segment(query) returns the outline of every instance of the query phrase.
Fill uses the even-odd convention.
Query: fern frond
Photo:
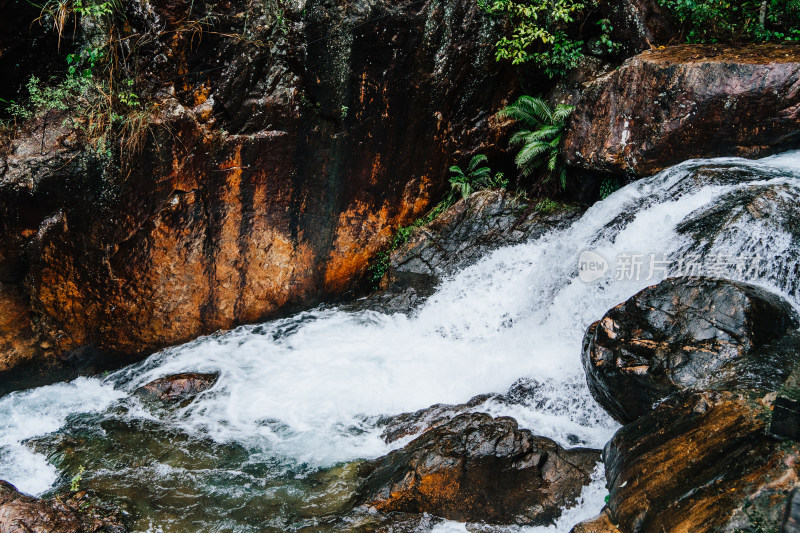
[[[529,143],[528,138],[534,132],[527,130],[521,130],[513,134],[509,140],[509,144],[513,147]]]
[[[556,107],[553,113],[553,119],[554,123],[558,124],[563,125],[568,117],[572,112],[574,110],[574,106],[568,105],[560,104],[556,106]]]
[[[548,152],[549,148],[548,143],[536,142],[527,145],[516,155],[515,162],[523,175],[526,176],[530,175],[533,171],[542,166],[544,160],[542,156]]]
[[[488,159],[485,155],[481,154],[476,154],[470,161],[467,168],[467,174],[471,173],[481,164],[488,164]]]

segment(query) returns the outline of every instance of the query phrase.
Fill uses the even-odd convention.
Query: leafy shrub
[[[751,41],[800,40],[800,0],[659,0],[659,4],[668,9],[682,25],[683,33],[689,43],[706,43]]]
[[[66,55],[66,75],[61,79],[41,80],[35,76],[30,78],[26,86],[28,95],[18,100],[2,102],[7,113],[17,122],[44,116],[43,129],[47,128],[47,112],[55,110],[65,117],[64,124],[78,131],[102,155],[111,155],[112,139],[118,140],[122,152],[133,153],[140,147],[143,135],[149,128],[150,106],[144,105],[136,88],[136,83],[129,73],[133,70],[126,66],[115,47],[130,47],[118,33],[118,26],[114,19],[122,17],[119,1],[83,0],[47,0],[41,4],[34,4],[42,10],[37,21],[44,24],[51,24],[59,36],[59,47],[62,33],[69,27],[82,28],[87,21],[93,35],[85,36],[75,51]]]
[[[555,201],[549,198],[544,198],[535,204],[533,208],[534,211],[545,214],[553,213],[566,208],[566,205]]]
[[[575,67],[584,55],[584,41],[581,35],[582,24],[576,24],[596,8],[598,0],[478,0],[479,7],[487,14],[504,17],[511,22],[512,30],[510,36],[504,36],[496,44],[496,56],[498,60],[509,59],[514,65],[531,61],[544,70],[546,74],[552,78],[562,76],[569,70]],[[605,46],[607,52],[614,52],[617,47],[609,37],[612,28],[609,21],[604,19],[598,26],[601,34],[599,39]]]
[[[516,132],[510,139],[511,146],[520,148],[515,159],[515,163],[523,176],[529,176],[540,170],[544,172],[543,184],[549,182],[553,177],[557,177],[562,187],[566,188],[566,169],[560,158],[561,143],[566,121],[574,106],[559,104],[554,109],[542,98],[523,95],[514,103],[499,111],[500,118],[510,118],[516,121],[522,129]]]
[[[606,177],[601,184],[600,191],[600,195],[601,199],[605,199],[619,189],[620,185],[616,178],[610,177]]]

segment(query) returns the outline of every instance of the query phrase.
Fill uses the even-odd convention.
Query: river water
[[[445,280],[424,304],[408,316],[322,307],[279,320],[221,332],[161,351],[142,362],[110,374],[16,392],[0,398],[0,477],[37,496],[68,489],[72,476],[85,467],[80,485],[116,502],[128,512],[137,531],[354,531],[370,517],[355,517],[348,507],[358,459],[378,457],[414,438],[387,444],[381,439],[380,417],[421,409],[437,403],[462,403],[481,393],[504,392],[520,381],[536,389],[530,400],[515,403],[488,401],[473,410],[516,417],[522,427],[570,446],[602,447],[618,427],[590,397],[580,362],[581,341],[587,326],[615,305],[668,275],[692,273],[745,279],[779,292],[797,304],[796,239],[778,206],[800,199],[800,151],[752,162],[731,158],[688,162],[627,186],[591,208],[574,225],[523,244],[502,248]],[[188,371],[220,373],[218,383],[187,406],[168,410],[142,405],[132,391],[157,377]],[[581,501],[550,528],[512,528],[507,531],[568,531],[573,524],[600,511],[606,494],[600,466],[592,484],[585,489]],[[578,258],[589,249],[608,265],[604,275],[592,281],[581,281]],[[465,531],[464,524],[433,522],[433,531]]]

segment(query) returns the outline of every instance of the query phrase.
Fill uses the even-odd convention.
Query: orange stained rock
[[[389,209],[385,204],[377,212],[366,201],[356,201],[351,208],[339,215],[335,240],[329,258],[325,272],[325,284],[326,290],[344,290],[356,274],[362,272],[366,267],[369,261],[391,236]]]

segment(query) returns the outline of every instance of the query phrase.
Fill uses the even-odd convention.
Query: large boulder
[[[608,510],[610,521],[626,533],[688,531],[694,532],[778,531],[788,492],[800,482],[800,450],[795,442],[782,443],[767,436],[766,431],[774,393],[763,396],[730,392],[684,392],[673,396],[649,414],[623,427],[606,446],[604,454],[609,492]]]
[[[92,504],[84,492],[66,497],[60,497],[44,500],[21,494],[12,484],[0,480],[0,533],[123,533],[128,530],[111,514]]]
[[[502,190],[488,190],[475,193],[450,207],[428,224],[416,230],[405,244],[391,254],[391,266],[394,277],[412,274],[439,277],[450,274],[480,258],[492,249],[533,239],[557,228],[565,226],[578,219],[584,210],[574,206],[551,204],[531,204],[508,191]]]
[[[645,289],[611,310],[601,319],[590,326],[584,338],[582,360],[591,392],[597,401],[620,422],[629,422],[651,411],[654,405],[676,391],[690,389],[698,390],[748,388],[768,391],[778,389],[788,377],[800,352],[800,337],[796,330],[800,323],[791,305],[780,297],[752,285],[720,279],[690,277],[667,279],[659,284]]]
[[[766,44],[742,46],[710,45],[682,45],[647,51],[625,62],[619,69],[590,83],[586,88],[569,124],[564,147],[566,160],[572,165],[609,173],[646,176],[690,158],[722,156],[758,157],[800,146],[800,46]]]
[[[599,451],[579,448],[566,450],[550,439],[533,436],[530,431],[518,429],[516,421],[510,418],[493,418],[484,413],[461,414],[445,424],[431,429],[404,447],[376,460],[365,463],[360,469],[364,479],[357,492],[357,500],[380,511],[391,512],[427,513],[459,521],[479,521],[498,524],[550,524],[578,498],[583,487],[589,483],[591,474],[599,457]]]

